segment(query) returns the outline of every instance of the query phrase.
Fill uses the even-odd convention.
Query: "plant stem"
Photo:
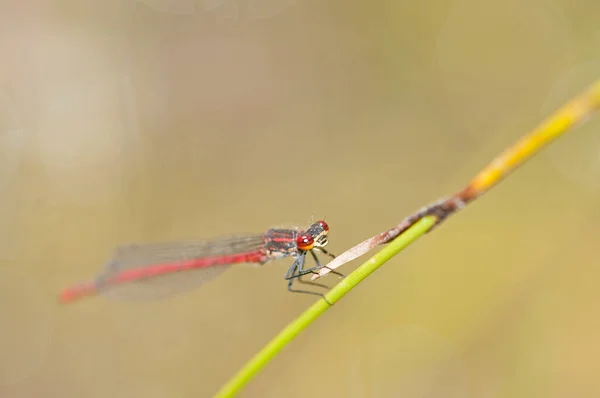
[[[592,114],[600,108],[600,79],[588,89],[556,111],[537,127],[503,152],[478,173],[465,188],[453,195],[424,208],[405,219],[395,227],[372,237],[347,250],[318,271],[318,275],[313,276],[313,280],[381,245],[386,244],[383,249],[341,281],[333,288],[276,336],[237,373],[218,393],[216,397],[230,397],[236,394],[257,374],[297,335],[331,306],[382,265],[416,239],[433,229],[447,218],[495,186],[522,164],[530,159],[545,146],[572,128],[588,119]]]
[[[378,268],[411,243],[429,230],[436,222],[436,217],[425,217],[415,224],[404,233],[359,267],[336,285],[322,298],[316,302],[297,318],[289,324],[259,352],[235,375],[229,380],[215,396],[221,398],[234,396],[255,376],[297,335],[346,294]]]

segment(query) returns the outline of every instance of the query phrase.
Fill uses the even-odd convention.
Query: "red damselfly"
[[[329,226],[321,219],[305,230],[291,229],[269,229],[265,234],[249,235],[235,235],[206,241],[138,244],[118,247],[103,271],[94,281],[74,286],[63,290],[60,295],[61,302],[69,302],[92,294],[100,294],[120,299],[150,299],[163,297],[194,289],[220,275],[233,264],[252,263],[261,265],[275,259],[290,257],[296,259],[285,275],[289,291],[321,295],[315,292],[293,289],[293,281],[320,286],[312,282],[301,280],[302,276],[313,273],[324,267],[317,256],[318,252],[336,258],[324,248],[328,243]],[[317,264],[311,268],[305,269],[305,260],[309,253]]]

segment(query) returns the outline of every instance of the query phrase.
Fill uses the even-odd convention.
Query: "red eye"
[[[321,220],[320,219],[317,223],[322,227],[324,231],[328,232],[329,231],[329,227],[327,223],[325,221]]]
[[[314,241],[313,237],[307,234],[303,233],[299,235],[298,235],[296,239],[296,244],[299,249],[303,251],[308,251],[312,249],[314,245]]]

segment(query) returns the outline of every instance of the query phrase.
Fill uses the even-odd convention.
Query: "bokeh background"
[[[125,243],[196,239],[241,232],[260,232],[274,226],[304,225],[323,217],[331,226],[330,248],[335,254],[393,225],[417,208],[461,187],[494,156],[546,117],[551,111],[600,77],[600,3],[591,0],[421,1],[206,0],[81,1],[5,2],[0,22],[0,397],[209,397],[276,333],[314,301],[312,296],[288,294],[283,277],[290,259],[259,267],[240,267],[198,290],[160,301],[127,303],[100,297],[67,306],[58,305],[57,294],[64,287],[95,276],[115,247]],[[600,119],[594,119],[553,144],[489,193],[385,265],[292,342],[242,393],[243,397],[592,397],[600,395],[599,243],[600,231]],[[343,268],[347,273],[359,264],[357,260]]]

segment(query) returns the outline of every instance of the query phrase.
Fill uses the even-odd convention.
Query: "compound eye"
[[[325,221],[321,220],[317,221],[317,223],[322,227],[324,231],[328,232],[329,231],[329,227],[327,223]]]
[[[314,246],[314,238],[306,233],[301,233],[303,234],[298,235],[296,239],[296,244],[299,249],[303,251],[307,251],[311,250]]]

